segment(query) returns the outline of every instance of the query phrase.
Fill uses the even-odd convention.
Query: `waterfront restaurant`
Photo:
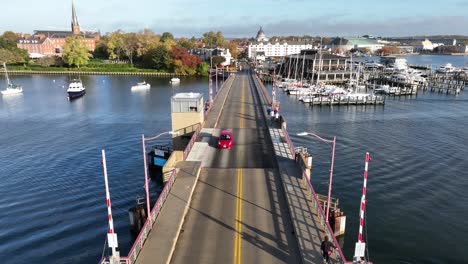
[[[333,54],[329,51],[317,50],[302,50],[299,54],[290,55],[285,57],[285,62],[282,68],[282,76],[286,78],[294,78],[294,76],[300,76],[304,72],[303,78],[308,79],[317,80],[318,77],[320,81],[333,82],[347,82],[351,77],[352,62],[350,57]],[[304,71],[302,69],[304,64]]]

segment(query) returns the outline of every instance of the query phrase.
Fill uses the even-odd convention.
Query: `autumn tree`
[[[169,40],[170,41],[174,41],[174,37],[172,33],[168,32],[164,32],[161,37],[160,40],[163,42],[165,42]]]
[[[135,53],[136,53],[138,41],[136,33],[127,33],[123,35],[123,52],[128,59],[129,59],[131,66],[133,66],[133,61]]]
[[[194,38],[190,39],[182,38],[178,41],[178,45],[183,47],[187,49],[193,49],[197,48],[197,44],[195,39]]]
[[[116,59],[119,60],[124,56],[124,48],[125,50],[124,38],[122,32],[118,31],[116,31],[111,34],[108,38],[107,45],[107,51],[109,55],[109,59],[114,60]]]
[[[201,58],[197,56],[188,53],[187,49],[183,47],[179,46],[178,47],[174,47],[172,51],[173,65],[173,69],[175,73],[180,74],[187,74],[192,75],[196,73],[197,68],[201,63]]]
[[[9,64],[14,64],[23,63],[27,62],[29,58],[27,50],[21,49],[16,46],[16,42],[8,38],[8,34],[7,37],[0,37],[0,62],[5,62]]]
[[[18,40],[18,38],[17,34],[11,31],[5,31],[2,36],[4,38],[9,40],[14,43]]]
[[[238,44],[232,41],[225,43],[225,48],[229,49],[230,52],[232,57],[236,59],[237,59],[240,53],[240,51],[238,49]]]
[[[224,43],[224,39],[223,35],[220,31],[216,32],[211,31],[203,34],[203,38],[202,41],[205,45],[206,47],[211,48],[222,47]]]
[[[160,38],[152,31],[148,29],[146,29],[138,34],[137,35],[136,53],[137,57],[142,58],[151,50],[155,49],[159,44],[160,42]]]
[[[63,52],[62,56],[64,61],[68,64],[72,66],[77,66],[78,68],[83,65],[87,65],[89,60],[93,56],[89,53],[88,49],[82,41],[84,37],[78,36],[71,36],[66,38],[66,42],[63,48]]]

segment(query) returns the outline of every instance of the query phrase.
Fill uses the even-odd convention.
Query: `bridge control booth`
[[[174,150],[184,150],[192,135],[197,128],[197,125],[204,123],[204,110],[203,95],[200,93],[178,93],[171,97],[171,108],[172,130],[180,133],[177,135],[173,135],[173,144]]]

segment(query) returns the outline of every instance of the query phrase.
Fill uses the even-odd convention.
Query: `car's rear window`
[[[224,134],[220,136],[220,139],[223,140],[230,140],[231,139],[230,135],[226,134]]]

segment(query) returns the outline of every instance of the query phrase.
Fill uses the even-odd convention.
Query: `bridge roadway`
[[[216,148],[216,137],[211,137],[210,146],[193,195],[189,210],[185,219],[171,262],[177,263],[301,263],[297,241],[293,234],[293,227],[287,211],[286,199],[283,190],[272,144],[258,92],[253,84],[252,77],[246,73],[238,73],[234,80],[226,100],[219,116],[210,118],[217,118],[214,132],[223,129],[232,129],[234,137],[234,144],[231,150],[221,150]]]

